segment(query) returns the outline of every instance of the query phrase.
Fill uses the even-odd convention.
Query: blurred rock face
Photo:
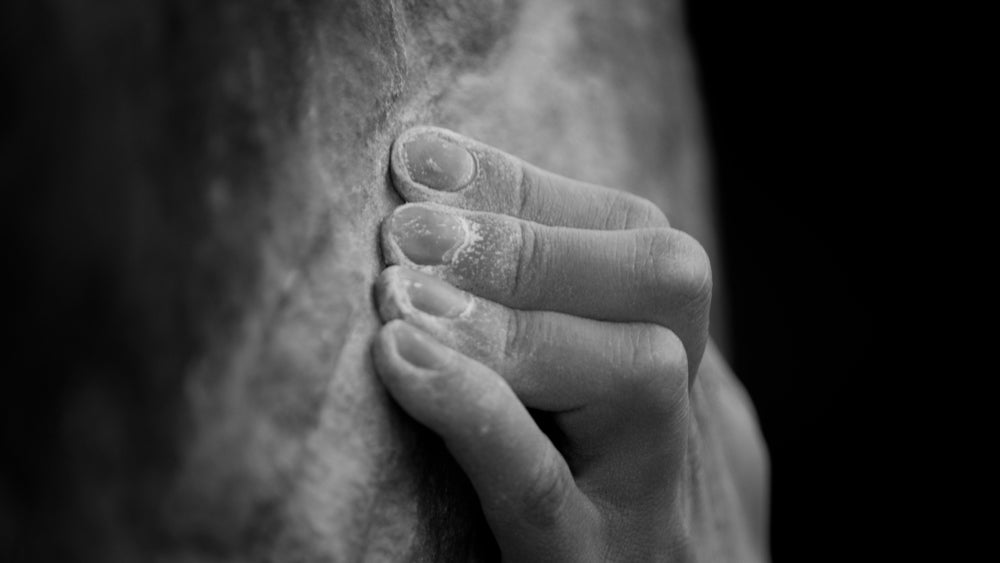
[[[376,235],[379,222],[399,201],[387,179],[390,141],[410,125],[431,124],[452,128],[566,175],[632,190],[661,204],[675,224],[712,246],[693,82],[677,5],[659,0],[610,1],[310,0],[119,0],[92,6],[66,0],[19,1],[3,7],[3,67],[11,69],[0,173],[10,195],[4,210],[13,279],[14,368],[4,423],[4,450],[17,453],[4,465],[0,500],[0,540],[6,560],[119,561],[342,561],[491,559],[491,544],[468,484],[435,438],[416,426],[391,403],[372,372],[367,343],[378,326],[370,286],[381,267]]]

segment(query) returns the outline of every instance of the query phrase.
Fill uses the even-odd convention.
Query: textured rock
[[[113,0],[93,7],[68,0],[16,1],[3,7],[3,61],[10,81],[1,175],[10,193],[3,222],[13,249],[16,338],[14,384],[4,422],[5,451],[18,454],[3,467],[0,532],[6,560],[117,561],[311,561],[449,560],[491,549],[467,483],[436,441],[394,407],[372,373],[367,345],[378,325],[370,286],[380,267],[377,224],[399,201],[388,181],[389,143],[403,130],[418,123],[446,126],[576,178],[630,189],[661,204],[674,223],[713,247],[692,74],[677,4],[663,1],[255,0]]]

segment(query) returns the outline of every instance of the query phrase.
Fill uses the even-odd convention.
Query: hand
[[[398,208],[383,224],[382,245],[388,267],[377,280],[377,297],[385,324],[372,347],[377,371],[392,395],[410,415],[439,434],[472,482],[506,561],[687,560],[691,554],[681,495],[688,445],[690,411],[689,390],[707,345],[712,276],[706,253],[692,237],[671,228],[659,208],[630,194],[573,181],[536,168],[498,150],[443,130],[424,127],[405,132],[393,145],[391,168],[396,188],[410,204]],[[548,412],[559,431],[558,450],[527,410]]]

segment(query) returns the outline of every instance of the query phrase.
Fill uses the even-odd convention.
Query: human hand
[[[441,436],[474,485],[486,517],[506,561],[689,560],[691,555],[681,496],[690,424],[689,389],[706,348],[712,280],[708,257],[696,240],[670,227],[663,213],[650,202],[626,193],[572,181],[538,169],[495,149],[441,129],[422,127],[405,132],[393,145],[391,168],[396,188],[410,204],[398,208],[383,224],[382,245],[388,267],[376,282],[380,313],[386,322],[372,346],[377,372],[392,395],[409,414]],[[560,433],[559,450],[540,429],[526,408],[549,412]]]

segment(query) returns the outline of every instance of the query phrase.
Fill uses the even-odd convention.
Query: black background
[[[933,387],[935,367],[925,360],[927,350],[938,345],[933,338],[913,336],[916,321],[906,308],[920,308],[920,297],[903,272],[906,251],[928,233],[902,227],[919,221],[908,204],[922,196],[909,173],[927,164],[907,153],[907,88],[900,85],[908,60],[922,62],[922,45],[893,34],[903,23],[889,8],[832,3],[695,0],[688,3],[688,20],[698,62],[712,151],[725,273],[732,322],[727,356],[754,398],[772,459],[771,549],[775,562],[893,560],[905,553],[926,555],[942,533],[935,496],[949,495],[953,485],[927,470],[948,446],[936,433],[948,386]]]
[[[941,101],[927,99],[928,83],[947,82],[938,53],[940,24],[936,10],[919,27],[900,20],[901,13],[876,3],[854,4],[789,1],[690,0],[686,7],[697,56],[713,157],[725,266],[725,285],[732,320],[727,355],[754,397],[772,459],[772,553],[775,562],[900,560],[902,553],[927,556],[942,537],[941,523],[956,516],[936,510],[959,486],[939,471],[941,457],[956,465],[967,462],[953,435],[942,430],[941,420],[953,416],[954,372],[927,361],[929,351],[941,347],[923,290],[935,290],[939,279],[920,268],[904,269],[914,248],[933,236],[925,227],[941,217],[913,211],[930,159],[910,149],[919,144],[939,146],[942,140],[926,132],[929,123],[942,119]],[[18,382],[48,397],[53,380],[29,381],[15,359],[7,377],[8,417],[17,410],[58,409],[25,396]],[[39,429],[4,426],[19,434],[15,443],[38,443]],[[34,307],[40,300],[12,290],[13,306]],[[24,262],[15,245],[7,260],[24,275]],[[72,357],[72,353],[46,343],[46,357]],[[948,199],[949,186],[938,186],[932,203]],[[25,334],[16,312],[8,324]],[[25,213],[16,203],[7,205],[14,216]]]

